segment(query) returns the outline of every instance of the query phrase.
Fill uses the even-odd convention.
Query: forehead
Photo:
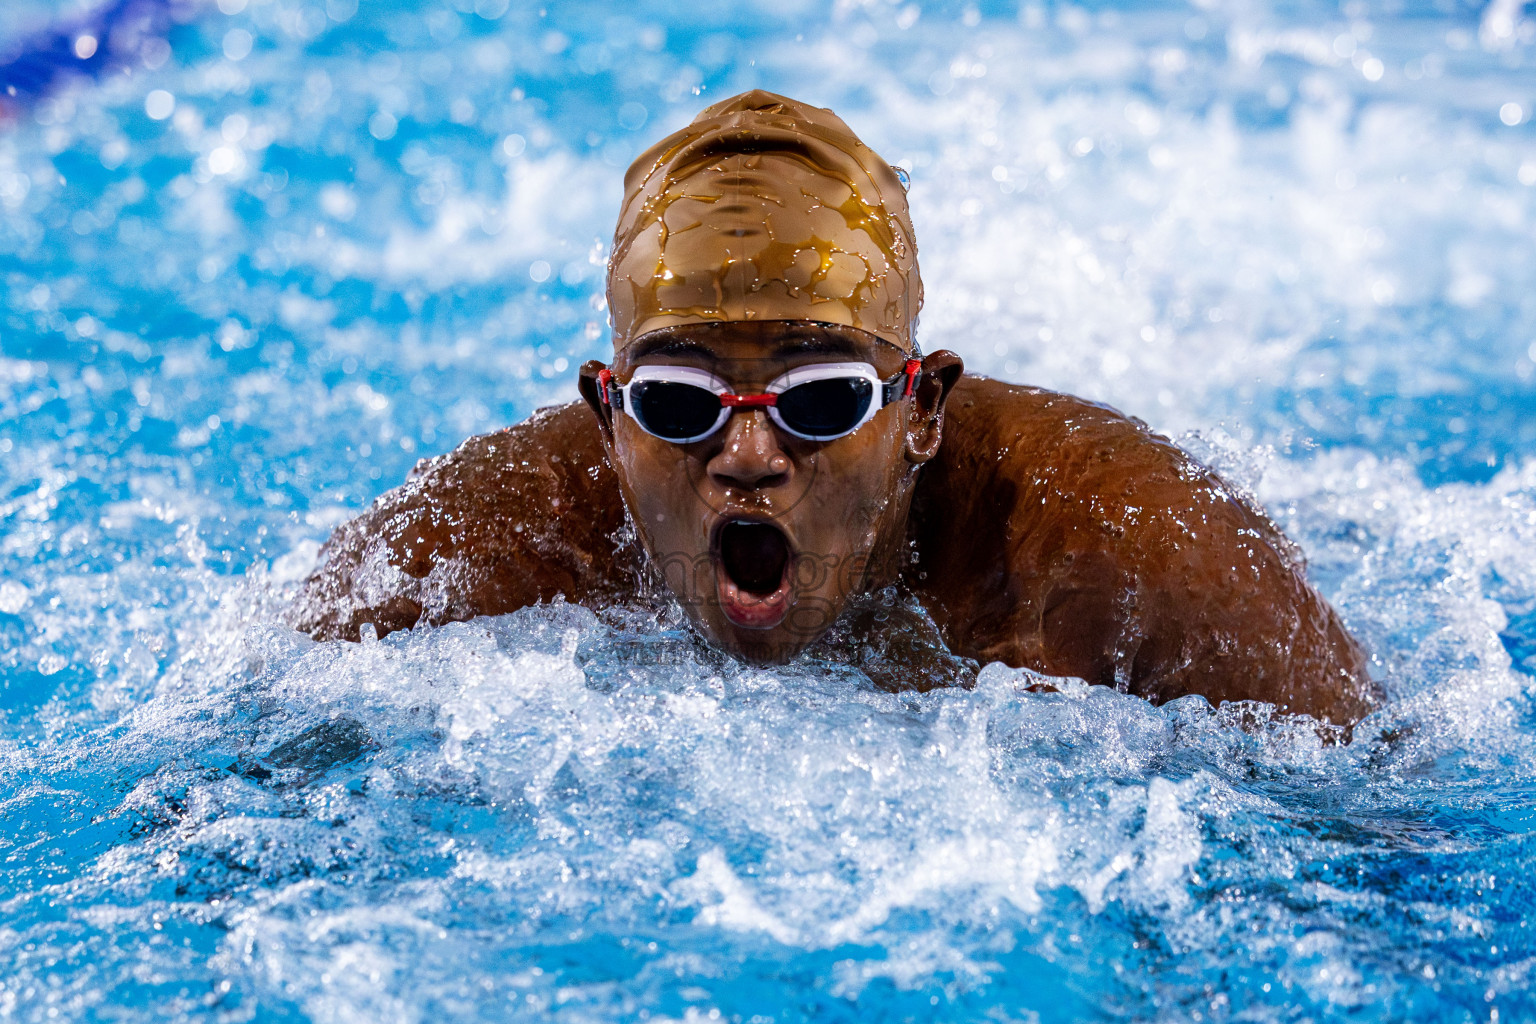
[[[852,360],[872,363],[878,367],[902,361],[904,353],[896,346],[865,331],[839,325],[805,321],[726,321],[673,326],[646,333],[616,353],[615,366],[622,367],[654,362],[679,362],[707,364],[760,361]]]

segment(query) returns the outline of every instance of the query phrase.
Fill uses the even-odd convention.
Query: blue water
[[[1536,12],[1517,3],[1036,4],[526,4],[492,0],[220,0],[219,4],[5,0],[0,43],[0,1018],[22,1020],[1503,1021],[1536,1019],[1536,680]],[[626,162],[706,102],[755,85],[831,105],[885,156],[908,167],[928,295],[920,335],[978,370],[1103,399],[1169,433],[1256,495],[1310,555],[1312,576],[1370,648],[1388,699],[1343,748],[1256,708],[1216,710],[1193,698],[1160,708],[1096,687],[1032,693],[1028,674],[989,666],[974,690],[892,695],[815,656],[773,672],[738,667],[638,611],[603,618],[563,605],[356,644],[313,644],[277,618],[326,535],[427,456],[574,394],[573,367],[606,351],[601,269]]]

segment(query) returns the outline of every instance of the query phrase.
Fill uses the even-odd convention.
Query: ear
[[[597,420],[605,447],[611,448],[614,441],[613,408],[603,400],[602,390],[599,384],[599,374],[607,368],[605,364],[596,360],[590,360],[583,364],[579,371],[578,386],[580,393],[591,409]]]
[[[939,449],[942,438],[943,416],[948,397],[963,373],[963,362],[957,354],[947,350],[939,350],[925,357],[915,388],[909,418],[908,432],[904,455],[909,463],[920,465],[933,457]]]

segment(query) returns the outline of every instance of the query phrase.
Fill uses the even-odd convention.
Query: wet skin
[[[615,415],[596,398],[593,385],[600,363],[583,367],[583,389],[598,416],[602,444],[645,552],[700,631],[717,645],[756,663],[785,661],[819,638],[841,613],[850,595],[893,583],[900,569],[904,527],[918,468],[939,449],[944,398],[962,370],[958,357],[942,351],[927,358],[922,384],[912,398],[884,407],[854,433],[829,441],[804,440],[782,431],[762,408],[737,408],[717,433],[692,443],[679,444],[647,434],[630,415]],[[707,370],[731,384],[737,394],[756,394],[790,368],[829,362],[867,362],[883,381],[901,373],[907,357],[898,347],[860,331],[838,327],[751,322],[683,325],[646,334],[616,357],[613,371],[624,382],[642,365],[682,365]]]
[[[884,409],[852,435],[829,442],[803,442],[781,432],[760,409],[737,409],[718,434],[686,446],[655,439],[597,401],[596,363],[582,368],[583,402],[556,408],[419,465],[405,484],[335,532],[292,611],[293,624],[319,637],[356,638],[364,622],[380,632],[504,612],[559,597],[595,608],[657,599],[656,572],[703,634],[719,646],[751,660],[782,661],[815,640],[856,593],[895,582],[924,606],[955,653],[1109,685],[1159,701],[1197,692],[1212,701],[1255,700],[1348,725],[1369,710],[1371,695],[1364,653],[1306,579],[1299,555],[1267,518],[1172,443],[1109,408],[1055,393],[962,375],[958,357],[940,351],[927,357],[915,398]],[[684,326],[659,347],[637,343],[614,359],[619,381],[647,362],[705,366],[744,392],[758,390],[788,365],[866,358],[886,380],[901,370],[902,352],[852,331],[756,323]],[[786,585],[772,594],[759,593],[782,552],[752,529],[728,558],[721,534],[737,519],[772,524],[788,544]],[[758,590],[733,594],[732,572]]]

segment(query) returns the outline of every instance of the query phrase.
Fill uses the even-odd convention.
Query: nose
[[[708,472],[720,485],[747,490],[770,488],[787,482],[792,466],[791,460],[783,450],[766,412],[760,409],[743,409],[735,412],[727,423],[722,449],[709,461]]]

